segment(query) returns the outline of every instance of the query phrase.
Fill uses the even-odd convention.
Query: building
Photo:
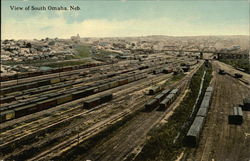
[[[80,42],[80,37],[78,33],[77,36],[71,36],[71,40],[73,41]]]

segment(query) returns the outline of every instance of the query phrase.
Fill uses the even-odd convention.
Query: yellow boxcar
[[[112,81],[114,82],[110,82],[110,88],[113,88],[118,86],[118,84],[119,86],[118,81]]]
[[[50,80],[51,85],[52,84],[59,83],[60,82],[60,78],[54,78]]]
[[[72,95],[71,94],[69,95],[62,96],[57,99],[57,104],[61,104],[72,100]]]
[[[8,111],[5,115],[5,119],[8,120],[16,118],[15,117],[15,111],[11,110],[12,111]]]

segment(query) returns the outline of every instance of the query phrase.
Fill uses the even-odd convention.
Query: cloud
[[[2,39],[10,38],[19,39],[31,39],[35,38],[39,39],[47,37],[70,38],[70,36],[75,35],[78,33],[83,37],[113,37],[120,36],[118,37],[131,36],[159,35],[180,36],[205,35],[249,35],[249,26],[242,24],[243,25],[237,24],[195,24],[189,21],[191,19],[195,19],[198,17],[192,17],[190,18],[186,17],[182,20],[176,20],[168,18],[142,19],[117,20],[97,19],[87,19],[81,22],[67,23],[62,15],[54,18],[49,18],[43,15],[44,16],[38,16],[20,21],[14,19],[10,19],[2,24]]]

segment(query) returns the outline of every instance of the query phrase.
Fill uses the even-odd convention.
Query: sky
[[[227,0],[222,0],[218,1],[212,0],[181,0],[177,1],[165,0],[149,0],[145,1],[141,0],[96,0],[92,1],[84,0],[1,0],[1,39],[39,39],[47,37],[54,38],[68,38],[79,33],[81,37],[116,37],[139,36],[156,35],[179,36],[214,35],[249,35],[249,15],[250,1],[244,0],[239,1]],[[45,6],[47,11],[33,11],[29,10],[15,11],[11,10],[9,6],[15,6],[22,7],[33,6],[38,7]],[[79,6],[81,10],[72,10],[62,11],[48,10],[48,6],[56,7],[65,6],[63,7],[75,6]]]

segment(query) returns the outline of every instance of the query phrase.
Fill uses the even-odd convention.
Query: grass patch
[[[149,134],[149,138],[146,142],[141,152],[135,159],[137,161],[153,161],[157,160],[158,161],[175,160],[178,155],[184,150],[184,145],[183,141],[193,119],[193,117],[190,118],[191,113],[197,97],[198,95],[201,81],[204,71],[207,70],[207,74],[205,76],[204,84],[203,89],[203,93],[209,84],[211,77],[212,70],[210,65],[208,69],[203,65],[194,75],[192,78],[189,86],[190,92],[186,95],[181,103],[170,118],[169,118],[167,123],[159,127],[152,129]],[[201,105],[198,102],[197,106]],[[201,102],[201,100],[198,101]]]
[[[75,50],[79,53],[77,54],[76,54],[74,58],[78,58],[78,59],[90,57],[91,53],[91,47],[86,45],[79,45],[75,47]]]

